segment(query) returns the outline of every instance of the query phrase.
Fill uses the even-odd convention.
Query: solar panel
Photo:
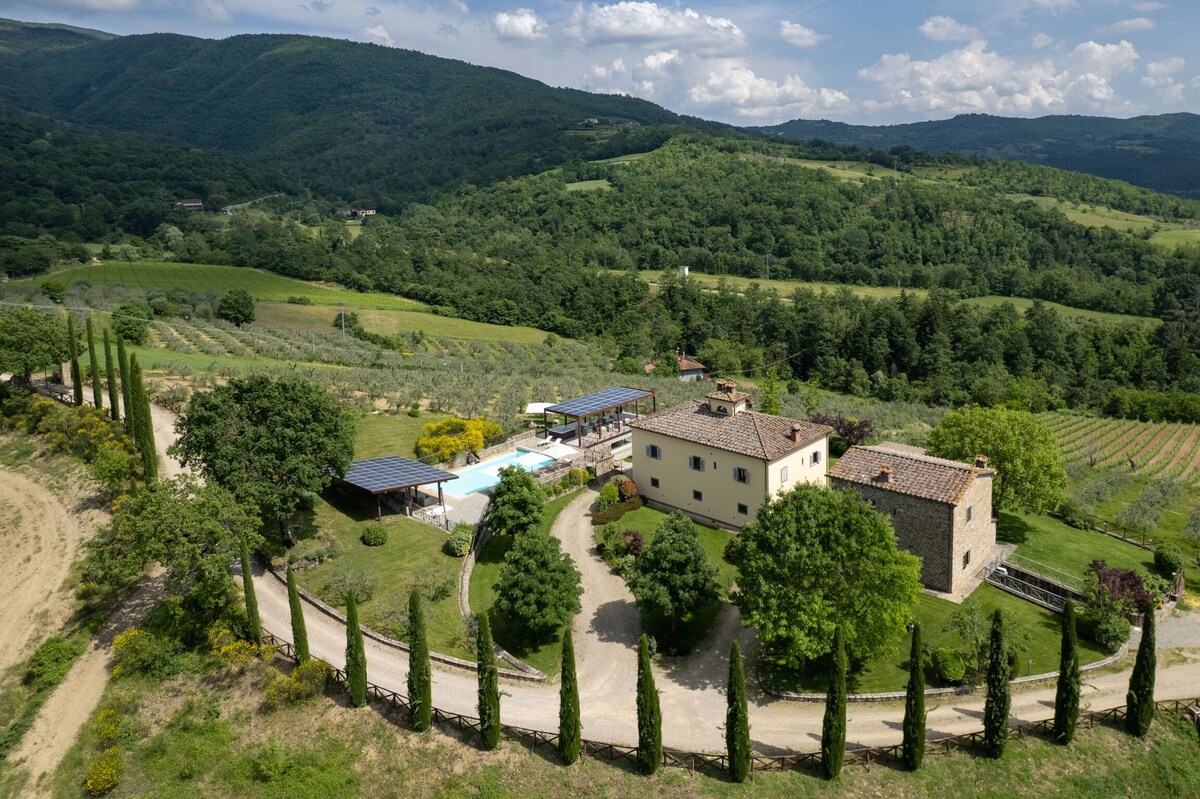
[[[391,456],[353,462],[342,480],[365,490],[375,493],[401,488],[457,479],[458,475],[400,456]]]
[[[654,396],[654,392],[646,391],[622,386],[608,389],[548,407],[547,412],[569,416],[578,417],[600,412],[622,405]]]

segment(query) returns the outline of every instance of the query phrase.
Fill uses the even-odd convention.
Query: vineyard
[[[1179,481],[1184,484],[1200,487],[1200,424],[1156,423],[1052,413],[1043,415],[1042,419],[1058,439],[1066,461],[1078,468],[1089,467],[1098,471],[1118,466],[1129,474]],[[1109,480],[1120,480],[1114,476]]]

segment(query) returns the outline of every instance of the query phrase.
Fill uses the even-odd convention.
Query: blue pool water
[[[463,496],[480,491],[498,484],[500,469],[506,467],[515,465],[527,471],[533,471],[554,461],[554,458],[539,453],[523,450],[517,450],[506,455],[479,463],[456,472],[460,478],[445,484],[447,493]]]

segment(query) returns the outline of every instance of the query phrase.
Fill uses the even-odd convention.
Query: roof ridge
[[[885,448],[877,445],[871,445],[860,447],[879,453],[934,465],[944,466],[948,468],[955,468],[975,474],[991,470],[981,469],[973,465],[950,459],[927,455],[919,455],[902,451]]]
[[[756,436],[758,439],[759,446],[766,460],[771,460],[767,455],[767,449],[766,444],[763,440],[762,436],[762,432],[759,426],[757,414],[752,411],[751,420],[753,424]]]

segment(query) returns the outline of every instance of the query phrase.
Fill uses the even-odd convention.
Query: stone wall
[[[954,584],[953,553],[952,506],[878,488],[831,478],[834,488],[851,488],[873,503],[876,509],[891,519],[900,547],[922,559],[921,580],[924,585],[936,591],[951,592]]]
[[[952,592],[957,593],[962,586],[991,564],[997,554],[996,527],[992,513],[992,499],[993,479],[989,474],[977,475],[954,510],[954,548],[952,562]]]

